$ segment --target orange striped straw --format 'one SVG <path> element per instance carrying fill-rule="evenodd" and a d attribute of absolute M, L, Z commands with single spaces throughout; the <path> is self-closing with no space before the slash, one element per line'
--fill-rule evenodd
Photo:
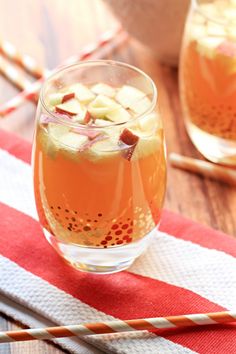
<path fill-rule="evenodd" d="M 234 186 L 236 186 L 236 169 L 229 168 L 224 166 L 220 166 L 212 163 L 201 160 L 195 159 L 174 153 L 169 154 L 169 159 L 172 166 L 185 170 L 202 175 L 202 176 L 209 177 L 216 180 L 220 181 L 225 182 Z"/>
<path fill-rule="evenodd" d="M 20 54 L 19 52 L 13 44 L 7 41 L 1 40 L 0 41 L 0 53 L 8 59 L 21 67 L 27 72 L 31 75 L 36 78 L 40 78 L 41 76 L 45 75 L 45 70 L 37 64 L 35 60 L 30 56 L 25 54 Z"/>
<path fill-rule="evenodd" d="M 115 38 L 120 37 L 116 45 L 126 40 L 128 36 L 121 27 L 118 27 L 113 30 L 110 30 L 102 34 L 99 39 L 95 42 L 88 45 L 83 49 L 81 51 L 78 55 L 75 55 L 66 60 L 60 67 L 63 66 L 73 64 L 77 62 L 82 61 L 88 59 L 98 51 L 102 48 L 112 43 Z M 37 99 L 39 92 L 43 82 L 52 72 L 42 69 L 43 73 L 40 79 L 30 85 L 20 93 L 4 104 L 0 105 L 0 117 L 3 117 L 15 110 L 24 103 L 28 100 L 33 100 Z"/>
<path fill-rule="evenodd" d="M 0 56 L 0 73 L 3 75 L 18 88 L 22 90 L 24 90 L 31 85 L 31 82 L 24 77 L 19 71 L 10 64 L 8 63 Z"/>
<path fill-rule="evenodd" d="M 174 316 L 128 320 L 123 321 L 119 320 L 103 322 L 79 324 L 80 325 L 74 325 L 54 327 L 34 329 L 22 330 L 16 331 L 0 332 L 0 343 L 19 341 L 23 341 L 41 339 L 50 339 L 64 337 L 79 336 L 84 335 L 107 334 L 122 332 L 163 329 L 196 326 L 218 324 L 236 321 L 236 312 L 228 311 L 220 312 L 201 314 L 193 314 Z"/>

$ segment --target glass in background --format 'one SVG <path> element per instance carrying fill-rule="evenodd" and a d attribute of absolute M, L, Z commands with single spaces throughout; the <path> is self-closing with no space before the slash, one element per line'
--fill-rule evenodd
<path fill-rule="evenodd" d="M 199 1 L 193 0 L 187 18 L 180 62 L 180 92 L 186 127 L 189 135 L 192 141 L 197 148 L 205 157 L 213 162 L 236 166 L 236 0 Z"/>

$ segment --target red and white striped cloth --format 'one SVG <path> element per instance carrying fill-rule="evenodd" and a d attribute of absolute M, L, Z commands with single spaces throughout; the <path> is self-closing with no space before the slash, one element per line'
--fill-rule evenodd
<path fill-rule="evenodd" d="M 36 327 L 42 325 L 62 325 L 118 319 L 130 319 L 205 312 L 221 311 L 225 309 L 236 310 L 236 242 L 233 238 L 185 219 L 165 210 L 162 217 L 161 230 L 149 250 L 135 262 L 129 270 L 112 275 L 98 276 L 78 272 L 66 265 L 45 240 L 37 220 L 33 197 L 30 162 L 30 145 L 13 135 L 0 131 L 0 302 L 0 310 L 20 320 L 24 323 Z M 95 353 L 144 354 L 188 354 L 192 353 L 213 354 L 236 354 L 236 324 L 221 325 L 181 329 L 158 330 L 154 333 L 146 331 L 137 333 L 117 334 L 69 339 L 59 339 L 55 341 L 73 353 L 86 354 Z"/>

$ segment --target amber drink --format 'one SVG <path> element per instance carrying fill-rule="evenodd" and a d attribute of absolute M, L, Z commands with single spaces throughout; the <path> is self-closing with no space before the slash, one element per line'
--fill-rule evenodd
<path fill-rule="evenodd" d="M 48 240 L 60 255 L 76 268 L 85 271 L 100 273 L 111 273 L 127 268 L 145 249 L 156 232 L 164 199 L 166 180 L 166 167 L 163 130 L 160 115 L 154 110 L 156 105 L 156 89 L 151 79 L 139 70 L 126 64 L 107 61 L 97 61 L 71 66 L 56 73 L 44 84 L 38 109 L 33 156 L 34 166 L 34 186 L 36 203 L 41 225 Z"/>

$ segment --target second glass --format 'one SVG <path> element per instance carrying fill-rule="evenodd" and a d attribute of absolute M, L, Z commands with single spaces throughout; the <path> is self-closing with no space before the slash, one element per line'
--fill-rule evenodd
<path fill-rule="evenodd" d="M 92 61 L 74 65 L 60 70 L 47 80 L 42 90 L 38 107 L 33 157 L 34 169 L 34 186 L 36 203 L 40 221 L 47 239 L 59 254 L 78 270 L 99 273 L 111 273 L 126 269 L 145 249 L 156 232 L 156 227 L 159 223 L 166 185 L 166 167 L 163 129 L 159 114 L 155 112 L 157 93 L 153 81 L 145 74 L 136 68 L 123 63 L 108 61 Z"/>
<path fill-rule="evenodd" d="M 180 63 L 180 91 L 186 126 L 190 137 L 197 148 L 206 158 L 214 162 L 236 166 L 236 0 L 216 0 L 210 1 L 192 0 L 192 5 L 187 19 Z"/>

